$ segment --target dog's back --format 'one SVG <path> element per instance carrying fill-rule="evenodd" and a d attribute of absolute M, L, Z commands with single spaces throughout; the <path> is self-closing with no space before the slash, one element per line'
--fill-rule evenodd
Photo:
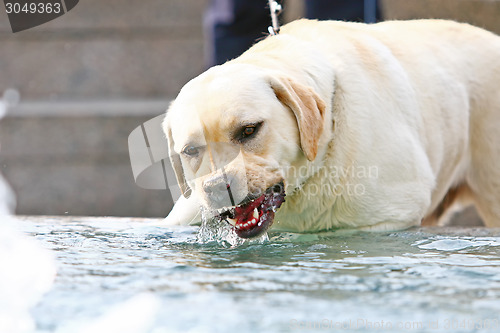
<path fill-rule="evenodd" d="M 372 25 L 332 21 L 321 21 L 299 20 L 283 27 L 281 31 L 282 41 L 274 37 L 258 44 L 248 52 L 273 54 L 273 44 L 286 67 L 288 61 L 300 59 L 296 54 L 312 54 L 319 52 L 334 69 L 337 88 L 349 93 L 342 97 L 352 115 L 338 115 L 353 119 L 361 116 L 354 111 L 353 105 L 366 103 L 358 109 L 378 112 L 382 118 L 389 112 L 411 124 L 409 128 L 416 131 L 427 156 L 435 183 L 426 214 L 428 220 L 440 217 L 446 208 L 454 203 L 474 202 L 487 226 L 500 226 L 500 118 L 500 37 L 488 31 L 466 24 L 442 20 L 389 21 Z M 289 37 L 305 42 L 295 50 L 282 51 Z M 370 97 L 371 92 L 362 89 L 373 84 L 378 87 L 377 96 Z"/>

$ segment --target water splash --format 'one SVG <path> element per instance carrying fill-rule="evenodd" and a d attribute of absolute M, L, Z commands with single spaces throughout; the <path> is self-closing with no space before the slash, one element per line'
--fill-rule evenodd
<path fill-rule="evenodd" d="M 250 239 L 245 239 L 238 236 L 233 227 L 226 222 L 213 218 L 213 214 L 209 210 L 202 209 L 202 223 L 198 231 L 197 238 L 197 242 L 201 244 L 215 243 L 227 247 L 237 247 L 246 244 L 260 244 L 270 241 L 267 232 L 258 237 Z"/>

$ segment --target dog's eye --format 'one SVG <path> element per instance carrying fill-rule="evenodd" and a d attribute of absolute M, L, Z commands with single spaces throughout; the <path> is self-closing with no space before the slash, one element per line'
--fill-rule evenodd
<path fill-rule="evenodd" d="M 236 138 L 238 141 L 242 142 L 250 138 L 256 134 L 263 122 L 259 122 L 261 123 L 247 125 L 242 128 Z"/>
<path fill-rule="evenodd" d="M 191 146 L 187 146 L 183 148 L 182 153 L 188 156 L 193 157 L 198 155 L 199 153 L 199 149 L 197 147 Z"/>
<path fill-rule="evenodd" d="M 243 135 L 248 136 L 252 135 L 253 134 L 254 134 L 256 127 L 254 126 L 247 126 L 243 131 Z"/>

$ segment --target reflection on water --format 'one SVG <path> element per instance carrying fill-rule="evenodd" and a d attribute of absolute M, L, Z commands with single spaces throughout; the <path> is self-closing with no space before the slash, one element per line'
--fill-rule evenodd
<path fill-rule="evenodd" d="M 197 243 L 197 227 L 164 228 L 159 220 L 136 221 L 129 219 L 58 219 L 28 217 L 22 223 L 23 229 L 55 252 L 58 268 L 58 274 L 53 288 L 32 311 L 39 332 L 76 331 L 91 320 L 96 325 L 108 319 L 106 331 L 110 332 L 118 322 L 109 318 L 122 318 L 120 323 L 146 320 L 149 332 L 277 332 L 298 331 L 415 332 L 499 332 L 500 325 L 500 230 L 482 229 L 416 229 L 400 232 L 381 234 L 350 232 L 307 235 L 269 233 L 269 242 L 245 243 L 233 248 L 216 242 Z"/>

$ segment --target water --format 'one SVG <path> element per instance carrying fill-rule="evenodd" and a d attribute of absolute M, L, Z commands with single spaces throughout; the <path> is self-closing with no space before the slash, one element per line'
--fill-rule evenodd
<path fill-rule="evenodd" d="M 24 231 L 54 253 L 58 272 L 52 288 L 31 311 L 38 332 L 315 332 L 319 331 L 388 332 L 499 332 L 500 325 L 500 229 L 444 229 L 418 228 L 406 231 L 381 234 L 352 232 L 302 235 L 270 233 L 269 240 L 232 245 L 226 242 L 208 241 L 200 245 L 197 227 L 164 228 L 159 220 L 144 220 L 104 218 L 44 218 L 24 217 L 20 223 Z"/>

